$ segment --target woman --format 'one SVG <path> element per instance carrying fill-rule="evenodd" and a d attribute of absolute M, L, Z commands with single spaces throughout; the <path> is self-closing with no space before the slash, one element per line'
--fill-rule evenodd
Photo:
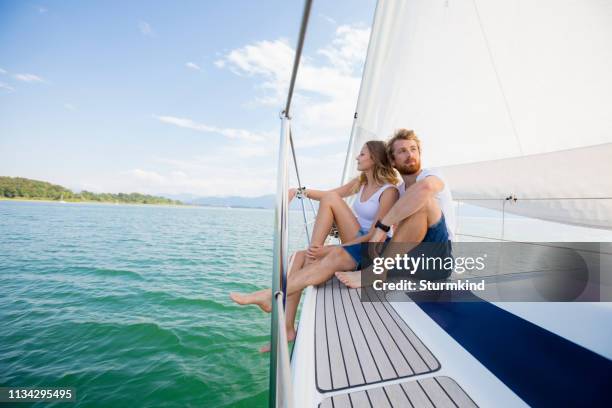
<path fill-rule="evenodd" d="M 384 217 L 400 196 L 396 187 L 399 180 L 387 156 L 384 141 L 367 141 L 356 158 L 360 176 L 335 189 L 326 191 L 306 189 L 302 190 L 302 195 L 320 202 L 315 224 L 313 229 L 310 247 L 305 251 L 299 251 L 292 256 L 288 275 L 290 280 L 291 272 L 301 269 L 307 263 L 317 261 L 325 255 L 332 246 L 323 246 L 334 222 L 338 230 L 340 241 L 345 245 L 369 241 L 374 233 L 376 221 Z M 271 290 L 266 289 L 249 294 L 230 293 L 230 297 L 238 304 L 256 304 L 266 312 L 270 312 Z M 299 304 L 301 293 L 295 293 L 287 298 L 286 307 L 286 327 L 288 341 L 294 340 L 296 334 L 294 326 L 295 315 Z M 357 194 L 352 210 L 342 198 Z M 289 189 L 289 201 L 296 195 L 297 189 Z M 261 351 L 268 351 L 267 346 Z"/>

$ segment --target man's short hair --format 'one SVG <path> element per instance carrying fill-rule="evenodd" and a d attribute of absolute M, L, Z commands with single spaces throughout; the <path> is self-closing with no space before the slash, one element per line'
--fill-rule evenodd
<path fill-rule="evenodd" d="M 415 141 L 420 153 L 421 149 L 420 140 L 414 131 L 412 130 L 402 128 L 395 131 L 394 135 L 387 141 L 387 154 L 390 159 L 393 159 L 393 146 L 396 141 L 401 140 L 411 140 Z"/>

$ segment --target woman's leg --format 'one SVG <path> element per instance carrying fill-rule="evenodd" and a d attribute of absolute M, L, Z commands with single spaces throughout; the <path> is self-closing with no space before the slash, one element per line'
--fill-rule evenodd
<path fill-rule="evenodd" d="M 247 293 L 230 292 L 230 298 L 236 303 L 242 305 L 246 305 L 253 304 L 259 306 L 265 313 L 270 313 L 272 309 L 271 300 L 272 296 L 272 292 L 270 288 L 266 288 L 255 292 Z"/>
<path fill-rule="evenodd" d="M 341 241 L 345 242 L 354 238 L 358 233 L 360 226 L 352 211 L 339 194 L 331 192 L 324 195 L 320 202 L 319 208 L 312 234 L 311 245 L 323 245 L 327 236 L 331 229 L 333 223 L 335 222 L 338 229 Z"/>
<path fill-rule="evenodd" d="M 242 305 L 254 304 L 258 306 L 267 313 L 271 312 L 272 292 L 270 288 L 266 288 L 255 292 L 245 294 L 234 292 L 230 293 L 231 299 L 235 302 Z M 297 293 L 287 297 L 286 306 L 286 325 L 288 338 L 295 335 L 294 325 L 297 308 L 299 304 L 301 293 Z M 299 251 L 292 255 L 293 260 L 290 264 L 290 268 L 288 272 L 287 279 L 289 280 L 292 272 L 299 270 L 304 266 L 306 255 L 306 251 Z"/>

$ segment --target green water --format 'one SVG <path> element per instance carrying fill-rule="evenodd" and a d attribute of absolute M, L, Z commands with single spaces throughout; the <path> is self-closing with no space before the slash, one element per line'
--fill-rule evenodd
<path fill-rule="evenodd" d="M 133 406 L 255 407 L 267 405 L 268 356 L 259 353 L 258 348 L 269 340 L 269 317 L 254 307 L 238 307 L 228 299 L 227 292 L 255 290 L 270 285 L 273 211 L 261 210 L 12 202 L 2 201 L 0 207 L 0 386 L 43 387 L 72 387 L 76 389 L 77 403 L 56 406 L 110 407 Z M 301 245 L 304 238 L 299 221 L 301 213 L 294 213 L 292 225 L 293 247 Z M 55 406 L 48 403 L 40 403 L 33 406 Z"/>

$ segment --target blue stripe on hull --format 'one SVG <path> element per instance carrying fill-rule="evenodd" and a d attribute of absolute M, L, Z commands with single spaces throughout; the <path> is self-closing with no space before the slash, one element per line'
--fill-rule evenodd
<path fill-rule="evenodd" d="M 521 398 L 528 404 L 534 407 L 612 407 L 612 361 L 545 329 L 489 303 L 483 302 L 427 302 L 426 298 L 411 293 L 412 298 L 422 310 Z M 468 292 L 465 296 L 474 300 L 474 295 Z M 609 320 L 600 324 L 612 324 Z"/>

